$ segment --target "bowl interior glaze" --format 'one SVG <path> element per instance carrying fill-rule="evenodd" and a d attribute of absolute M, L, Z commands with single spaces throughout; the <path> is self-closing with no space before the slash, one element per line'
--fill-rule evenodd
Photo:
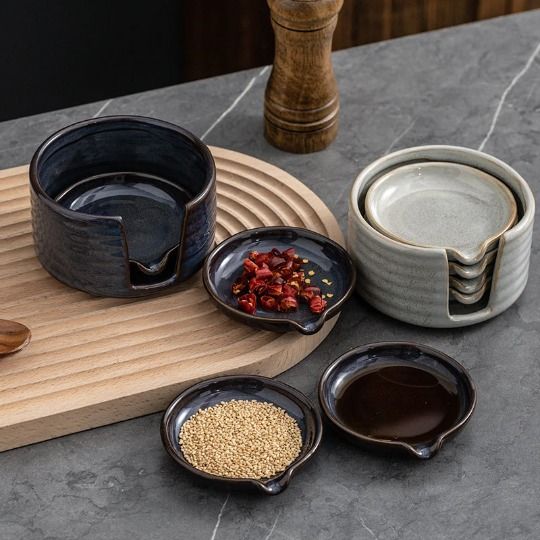
<path fill-rule="evenodd" d="M 371 344 L 354 349 L 346 353 L 333 362 L 324 372 L 319 383 L 319 398 L 324 414 L 336 429 L 350 440 L 372 447 L 401 449 L 416 457 L 423 459 L 430 458 L 438 451 L 445 440 L 461 429 L 470 418 L 474 410 L 476 402 L 476 390 L 468 372 L 458 362 L 441 352 L 427 346 L 406 342 L 383 342 Z M 451 426 L 435 434 L 431 440 L 410 443 L 399 439 L 380 439 L 350 428 L 343 420 L 339 413 L 337 404 L 346 387 L 364 373 L 378 368 L 396 365 L 397 361 L 401 365 L 422 368 L 440 378 L 457 396 L 458 410 L 455 420 Z"/>

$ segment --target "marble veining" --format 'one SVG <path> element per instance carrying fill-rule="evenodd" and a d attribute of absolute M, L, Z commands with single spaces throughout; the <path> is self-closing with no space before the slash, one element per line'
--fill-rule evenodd
<path fill-rule="evenodd" d="M 384 340 L 416 340 L 445 351 L 469 368 L 478 388 L 478 407 L 468 427 L 429 463 L 390 459 L 364 452 L 344 442 L 327 429 L 319 452 L 282 495 L 272 498 L 209 489 L 177 468 L 162 449 L 159 437 L 160 415 L 152 415 L 0 454 L 0 540 L 212 540 L 347 540 L 537 540 L 539 536 L 540 456 L 540 364 L 537 359 L 540 348 L 540 243 L 537 229 L 533 244 L 531 280 L 518 302 L 499 317 L 475 327 L 447 330 L 418 328 L 386 318 L 353 296 L 330 337 L 304 362 L 279 377 L 314 398 L 317 377 L 336 356 L 359 344 Z M 113 99 L 104 113 L 149 115 L 175 122 L 201 136 L 215 123 L 205 142 L 245 152 L 278 165 L 299 178 L 324 199 L 345 228 L 349 190 L 360 169 L 389 150 L 424 144 L 452 144 L 478 148 L 494 123 L 485 148 L 514 167 L 540 196 L 540 71 L 537 57 L 531 55 L 540 41 L 540 10 L 343 51 L 334 54 L 334 66 L 341 94 L 340 129 L 336 141 L 322 153 L 303 155 L 288 154 L 269 146 L 263 136 L 263 95 L 268 73 L 258 69 Z M 70 123 L 94 116 L 107 101 L 0 123 L 0 168 L 28 163 L 37 145 L 50 133 Z"/>
<path fill-rule="evenodd" d="M 518 82 L 527 72 L 531 67 L 540 52 L 540 42 L 539 42 L 523 67 L 516 75 L 505 89 L 498 103 L 493 117 L 488 131 L 478 148 L 478 150 L 483 151 L 494 130 L 501 111 L 507 97 L 510 92 Z"/>
<path fill-rule="evenodd" d="M 223 119 L 231 113 L 237 106 L 244 97 L 251 89 L 257 80 L 267 72 L 270 66 L 266 66 L 261 69 L 259 73 L 250 79 L 245 87 L 235 99 L 232 103 L 210 126 L 200 137 L 203 142 L 206 138 Z"/>

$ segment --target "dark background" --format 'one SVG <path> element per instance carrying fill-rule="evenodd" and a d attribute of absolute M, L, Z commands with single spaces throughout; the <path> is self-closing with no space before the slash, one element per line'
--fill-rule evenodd
<path fill-rule="evenodd" d="M 273 52 L 273 37 L 266 0 L 0 0 L 0 121 L 8 119 L 108 98 L 271 63 Z M 334 48 L 338 49 L 529 9 L 540 8 L 540 0 L 345 0 L 334 38 Z"/>

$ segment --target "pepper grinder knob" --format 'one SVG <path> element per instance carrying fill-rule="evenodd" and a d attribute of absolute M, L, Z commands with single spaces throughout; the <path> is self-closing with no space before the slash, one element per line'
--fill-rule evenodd
<path fill-rule="evenodd" d="M 270 143 L 283 150 L 296 153 L 307 153 L 322 150 L 332 142 L 337 134 L 339 103 L 338 91 L 331 60 L 332 39 L 343 0 L 267 0 L 270 8 L 272 24 L 275 36 L 275 53 L 273 67 L 265 92 L 265 136 Z"/>

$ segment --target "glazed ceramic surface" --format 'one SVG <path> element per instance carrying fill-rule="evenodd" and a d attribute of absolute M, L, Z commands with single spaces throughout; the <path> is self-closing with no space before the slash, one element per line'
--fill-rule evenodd
<path fill-rule="evenodd" d="M 492 272 L 492 267 L 485 272 L 479 276 L 475 278 L 469 279 L 465 279 L 461 278 L 451 275 L 449 278 L 449 283 L 450 287 L 455 289 L 459 292 L 466 294 L 471 294 L 476 293 L 482 289 L 487 282 L 491 280 Z"/>
<path fill-rule="evenodd" d="M 293 475 L 300 467 L 314 455 L 321 441 L 322 435 L 322 421 L 318 411 L 301 392 L 283 383 L 265 377 L 240 375 L 214 378 L 195 385 L 182 392 L 169 406 L 164 414 L 161 425 L 161 437 L 166 450 L 172 458 L 184 468 L 206 480 L 221 484 L 228 488 L 254 488 L 268 495 L 277 495 L 287 487 Z M 237 400 L 253 400 L 272 403 L 286 411 L 298 424 L 302 434 L 303 445 L 299 456 L 285 471 L 271 478 L 259 480 L 227 478 L 214 475 L 196 469 L 183 457 L 179 442 L 179 436 L 183 423 L 200 410 L 232 399 Z"/>
<path fill-rule="evenodd" d="M 413 324 L 432 327 L 454 327 L 470 325 L 492 318 L 511 306 L 522 293 L 527 283 L 535 206 L 533 195 L 525 180 L 513 169 L 498 159 L 478 151 L 466 148 L 447 146 L 425 146 L 401 150 L 383 157 L 365 168 L 357 178 L 352 187 L 349 204 L 348 247 L 358 272 L 357 291 L 367 302 L 388 315 Z M 452 263 L 449 264 L 446 251 L 441 248 L 424 248 L 398 242 L 382 234 L 369 224 L 363 212 L 366 193 L 373 182 L 393 168 L 428 160 L 463 164 L 482 170 L 503 182 L 512 192 L 518 204 L 518 217 L 516 223 L 499 238 L 489 297 L 485 305 L 472 308 L 467 312 L 455 312 L 450 309 L 449 274 Z"/>
<path fill-rule="evenodd" d="M 464 265 L 450 260 L 448 265 L 450 274 L 458 276 L 465 279 L 474 279 L 479 277 L 487 270 L 489 265 L 494 262 L 497 256 L 497 249 L 495 249 L 486 253 L 486 254 L 480 262 L 472 265 Z"/>
<path fill-rule="evenodd" d="M 293 330 L 306 334 L 314 334 L 321 329 L 325 321 L 338 314 L 347 298 L 351 295 L 355 281 L 355 268 L 347 252 L 337 243 L 324 236 L 309 230 L 295 227 L 264 227 L 243 231 L 229 238 L 216 247 L 206 260 L 203 270 L 203 282 L 210 296 L 219 308 L 232 317 L 249 325 L 267 330 L 282 332 Z M 300 258 L 306 258 L 309 262 L 303 265 L 306 273 L 311 270 L 315 272 L 311 278 L 311 284 L 321 288 L 322 294 L 333 294 L 331 298 L 327 297 L 327 309 L 321 314 L 312 314 L 306 304 L 300 303 L 298 311 L 289 313 L 270 312 L 259 308 L 253 316 L 237 309 L 237 300 L 231 291 L 232 284 L 242 271 L 242 263 L 251 251 L 267 252 L 274 248 L 283 250 L 293 246 Z M 331 284 L 324 284 L 321 279 L 327 279 Z"/>
<path fill-rule="evenodd" d="M 517 207 L 512 193 L 502 182 L 480 170 L 462 164 L 439 162 L 422 162 L 394 168 L 375 181 L 368 190 L 365 201 L 365 210 L 369 223 L 385 235 L 402 242 L 423 247 L 443 248 L 448 252 L 448 256 L 465 264 L 479 263 L 489 248 L 493 246 L 500 235 L 512 225 L 517 215 Z"/>
<path fill-rule="evenodd" d="M 179 127 L 159 120 L 128 116 L 116 116 L 89 120 L 72 125 L 49 137 L 36 152 L 30 166 L 32 217 L 35 247 L 40 262 L 51 274 L 64 283 L 96 295 L 125 297 L 149 294 L 171 287 L 188 278 L 200 268 L 213 243 L 216 211 L 215 165 L 208 148 L 196 137 Z"/>
<path fill-rule="evenodd" d="M 474 410 L 476 402 L 476 393 L 474 385 L 468 373 L 458 362 L 441 352 L 426 346 L 407 342 L 389 342 L 369 344 L 349 351 L 330 364 L 321 377 L 319 384 L 319 400 L 324 414 L 337 431 L 351 441 L 370 448 L 380 450 L 392 449 L 405 451 L 415 457 L 423 459 L 432 457 L 441 447 L 444 442 L 463 428 L 470 418 Z M 388 368 L 396 365 L 416 367 L 426 371 L 431 382 L 437 377 L 451 393 L 457 397 L 458 408 L 454 423 L 441 431 L 435 430 L 432 440 L 422 440 L 412 443 L 400 438 L 384 439 L 351 428 L 344 419 L 337 404 L 348 386 L 363 375 L 381 368 Z M 405 394 L 414 390 L 418 385 L 397 379 L 395 387 L 397 393 Z M 426 422 L 427 411 L 420 417 L 409 416 L 404 409 L 401 413 L 406 424 L 410 425 L 414 422 Z"/>
<path fill-rule="evenodd" d="M 479 289 L 473 292 L 469 293 L 465 293 L 451 286 L 449 290 L 451 298 L 452 299 L 462 304 L 467 305 L 475 304 L 483 298 L 487 291 L 490 285 L 491 279 L 485 282 Z"/>

